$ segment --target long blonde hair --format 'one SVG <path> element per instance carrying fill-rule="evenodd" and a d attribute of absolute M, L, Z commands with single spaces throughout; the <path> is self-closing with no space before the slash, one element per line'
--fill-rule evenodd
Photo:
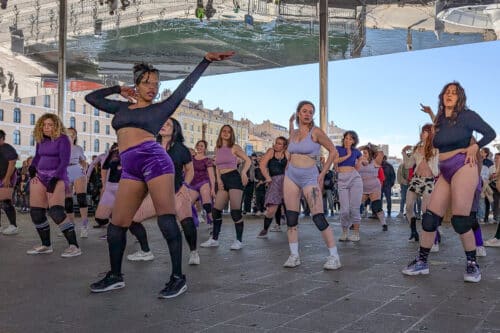
<path fill-rule="evenodd" d="M 40 143 L 43 139 L 44 136 L 43 131 L 43 125 L 45 120 L 49 119 L 53 121 L 54 125 L 54 129 L 52 134 L 51 139 L 55 139 L 59 138 L 62 134 L 66 134 L 66 130 L 62 122 L 58 116 L 54 114 L 50 113 L 45 113 L 38 119 L 35 125 L 34 130 L 34 137 L 37 143 Z"/>

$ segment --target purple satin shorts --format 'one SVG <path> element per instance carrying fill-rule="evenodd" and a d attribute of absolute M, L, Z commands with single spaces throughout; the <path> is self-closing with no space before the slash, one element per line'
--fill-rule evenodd
<path fill-rule="evenodd" d="M 56 172 L 56 170 L 46 171 L 38 170 L 36 175 L 37 177 L 43 185 L 47 188 L 49 184 L 50 179 L 54 177 Z M 64 182 L 65 189 L 69 188 L 69 180 L 66 172 L 62 179 L 61 177 L 59 180 Z"/>
<path fill-rule="evenodd" d="M 174 174 L 174 166 L 170 157 L 162 146 L 155 141 L 146 141 L 136 146 L 128 148 L 128 149 L 120 153 L 122 169 L 121 179 L 128 179 L 145 182 L 165 174 Z"/>

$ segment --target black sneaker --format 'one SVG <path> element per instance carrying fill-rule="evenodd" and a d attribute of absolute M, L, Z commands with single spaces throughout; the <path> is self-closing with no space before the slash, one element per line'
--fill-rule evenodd
<path fill-rule="evenodd" d="M 382 230 L 384 231 L 388 231 L 388 227 L 387 224 L 386 224 L 382 226 Z"/>
<path fill-rule="evenodd" d="M 187 290 L 186 280 L 185 275 L 179 276 L 181 277 L 172 275 L 171 274 L 170 281 L 166 284 L 164 289 L 159 292 L 158 298 L 165 298 L 165 299 L 177 297 L 183 293 Z"/>
<path fill-rule="evenodd" d="M 104 278 L 95 283 L 91 284 L 90 288 L 92 292 L 97 293 L 111 291 L 116 289 L 120 289 L 125 287 L 125 283 L 124 283 L 122 274 L 118 275 L 114 274 L 110 271 L 111 272 L 108 272 Z"/>

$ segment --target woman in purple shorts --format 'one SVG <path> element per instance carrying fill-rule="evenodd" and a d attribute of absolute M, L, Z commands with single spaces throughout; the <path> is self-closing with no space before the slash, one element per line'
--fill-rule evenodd
<path fill-rule="evenodd" d="M 215 196 L 215 177 L 212 159 L 206 156 L 207 146 L 207 142 L 204 140 L 200 140 L 195 144 L 196 152 L 193 158 L 194 177 L 191 183 L 191 187 L 198 192 L 201 198 L 201 202 L 204 210 L 205 210 L 208 224 L 212 224 L 212 200 Z"/>
<path fill-rule="evenodd" d="M 265 203 L 266 209 L 263 228 L 257 237 L 260 238 L 267 238 L 268 230 L 277 211 L 283 203 L 283 184 L 286 166 L 290 157 L 287 151 L 288 141 L 285 137 L 279 136 L 275 141 L 274 147 L 267 150 L 260 162 L 260 169 L 266 180 L 268 187 L 265 198 Z M 278 220 L 275 222 L 279 225 L 281 221 Z"/>
<path fill-rule="evenodd" d="M 76 193 L 80 213 L 82 220 L 82 224 L 80 234 L 81 238 L 88 238 L 88 212 L 86 191 L 87 189 L 87 180 L 85 172 L 83 171 L 86 166 L 86 158 L 82 147 L 76 144 L 77 140 L 77 131 L 73 128 L 68 128 L 67 132 L 71 142 L 71 152 L 69 165 L 67 169 L 69 181 L 69 183 L 66 194 L 65 205 L 66 213 L 71 221 L 74 222 L 73 192 Z"/>
<path fill-rule="evenodd" d="M 172 273 L 169 281 L 159 295 L 160 298 L 170 298 L 178 296 L 187 290 L 185 277 L 182 273 L 182 238 L 175 216 L 174 183 L 174 166 L 166 151 L 156 141 L 156 136 L 166 121 L 174 112 L 211 62 L 227 59 L 232 56 L 234 52 L 207 53 L 200 64 L 193 71 L 167 99 L 159 103 L 152 104 L 158 92 L 160 82 L 158 69 L 144 63 L 134 66 L 134 78 L 135 88 L 115 86 L 98 90 L 86 95 L 86 102 L 103 111 L 114 115 L 112 125 L 117 133 L 122 169 L 122 173 L 112 214 L 113 218 L 108 227 L 107 238 L 111 265 L 111 269 L 104 278 L 91 285 L 91 292 L 103 292 L 125 287 L 122 275 L 121 266 L 126 243 L 126 233 L 138 208 L 149 190 L 157 214 L 158 225 L 168 244 L 172 267 Z M 129 100 L 126 102 L 105 98 L 118 93 Z"/>
<path fill-rule="evenodd" d="M 479 182 L 479 175 L 477 163 L 477 155 L 479 148 L 485 146 L 495 138 L 495 132 L 477 113 L 467 108 L 465 91 L 457 81 L 445 85 L 439 96 L 439 105 L 435 123 L 435 136 L 433 142 L 434 147 L 439 150 L 439 167 L 441 174 L 436 183 L 429 202 L 427 209 L 422 218 L 422 232 L 418 256 L 404 268 L 402 273 L 406 275 L 429 274 L 428 256 L 434 240 L 436 230 L 440 223 L 450 202 L 452 210 L 451 223 L 454 229 L 460 236 L 466 257 L 466 270 L 464 274 L 464 282 L 479 282 L 481 278 L 480 270 L 476 260 L 476 247 L 473 229 L 473 219 L 470 215 L 475 192 Z M 483 136 L 477 143 L 470 143 L 474 130 Z"/>
<path fill-rule="evenodd" d="M 300 101 L 295 113 L 291 118 L 291 122 L 295 117 L 298 129 L 291 128 L 288 149 L 290 157 L 285 173 L 284 184 L 286 215 L 288 229 L 287 234 L 290 251 L 290 255 L 283 267 L 293 268 L 301 264 L 299 255 L 298 232 L 298 223 L 301 195 L 305 197 L 310 208 L 313 222 L 320 231 L 330 253 L 323 267 L 328 270 L 339 269 L 341 265 L 332 229 L 327 221 L 323 212 L 323 203 L 322 192 L 324 176 L 331 166 L 333 161 L 338 155 L 336 148 L 324 132 L 319 128 L 314 126 L 313 120 L 315 109 L 313 104 L 308 101 Z M 317 163 L 320 157 L 320 150 L 321 146 L 327 149 L 329 154 L 321 172 L 318 171 Z"/>
<path fill-rule="evenodd" d="M 0 201 L 9 221 L 9 225 L 1 231 L 4 235 L 14 235 L 18 233 L 18 229 L 16 221 L 16 212 L 12 202 L 13 190 L 17 180 L 17 175 L 15 167 L 18 155 L 15 149 L 9 144 L 5 143 L 5 139 L 6 133 L 2 130 L 0 130 Z"/>
<path fill-rule="evenodd" d="M 34 129 L 34 136 L 37 143 L 35 156 L 29 168 L 30 178 L 30 215 L 43 244 L 26 251 L 31 255 L 52 253 L 50 234 L 50 225 L 46 218 L 48 206 L 48 214 L 59 227 L 70 245 L 60 256 L 65 257 L 72 257 L 82 255 L 77 243 L 74 225 L 67 217 L 64 207 L 65 194 L 68 181 L 67 168 L 69 164 L 71 149 L 71 144 L 60 119 L 55 114 L 44 114 L 38 120 Z"/>

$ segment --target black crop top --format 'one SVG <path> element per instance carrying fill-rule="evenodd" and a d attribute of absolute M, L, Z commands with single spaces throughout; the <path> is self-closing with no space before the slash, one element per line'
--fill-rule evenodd
<path fill-rule="evenodd" d="M 194 85 L 211 62 L 204 58 L 196 68 L 191 72 L 168 98 L 161 102 L 152 104 L 146 107 L 134 109 L 129 109 L 131 103 L 107 99 L 106 97 L 113 94 L 119 94 L 122 89 L 118 86 L 100 89 L 90 93 L 85 96 L 85 100 L 94 107 L 107 113 L 114 114 L 112 122 L 113 128 L 117 131 L 122 128 L 128 127 L 139 128 L 156 135 L 164 124 L 167 119 L 172 115 Z"/>
<path fill-rule="evenodd" d="M 284 157 L 281 159 L 276 159 L 273 152 L 273 158 L 269 160 L 268 165 L 269 174 L 271 177 L 284 174 L 287 163 L 287 159 L 288 158 Z"/>
<path fill-rule="evenodd" d="M 457 117 L 454 121 L 446 117 L 442 122 L 434 137 L 433 142 L 434 147 L 438 149 L 440 153 L 444 153 L 469 146 L 472 136 L 474 130 L 482 135 L 482 137 L 477 143 L 480 148 L 483 147 L 495 139 L 496 134 L 492 127 L 485 122 L 476 112 L 467 109 L 458 113 Z"/>

